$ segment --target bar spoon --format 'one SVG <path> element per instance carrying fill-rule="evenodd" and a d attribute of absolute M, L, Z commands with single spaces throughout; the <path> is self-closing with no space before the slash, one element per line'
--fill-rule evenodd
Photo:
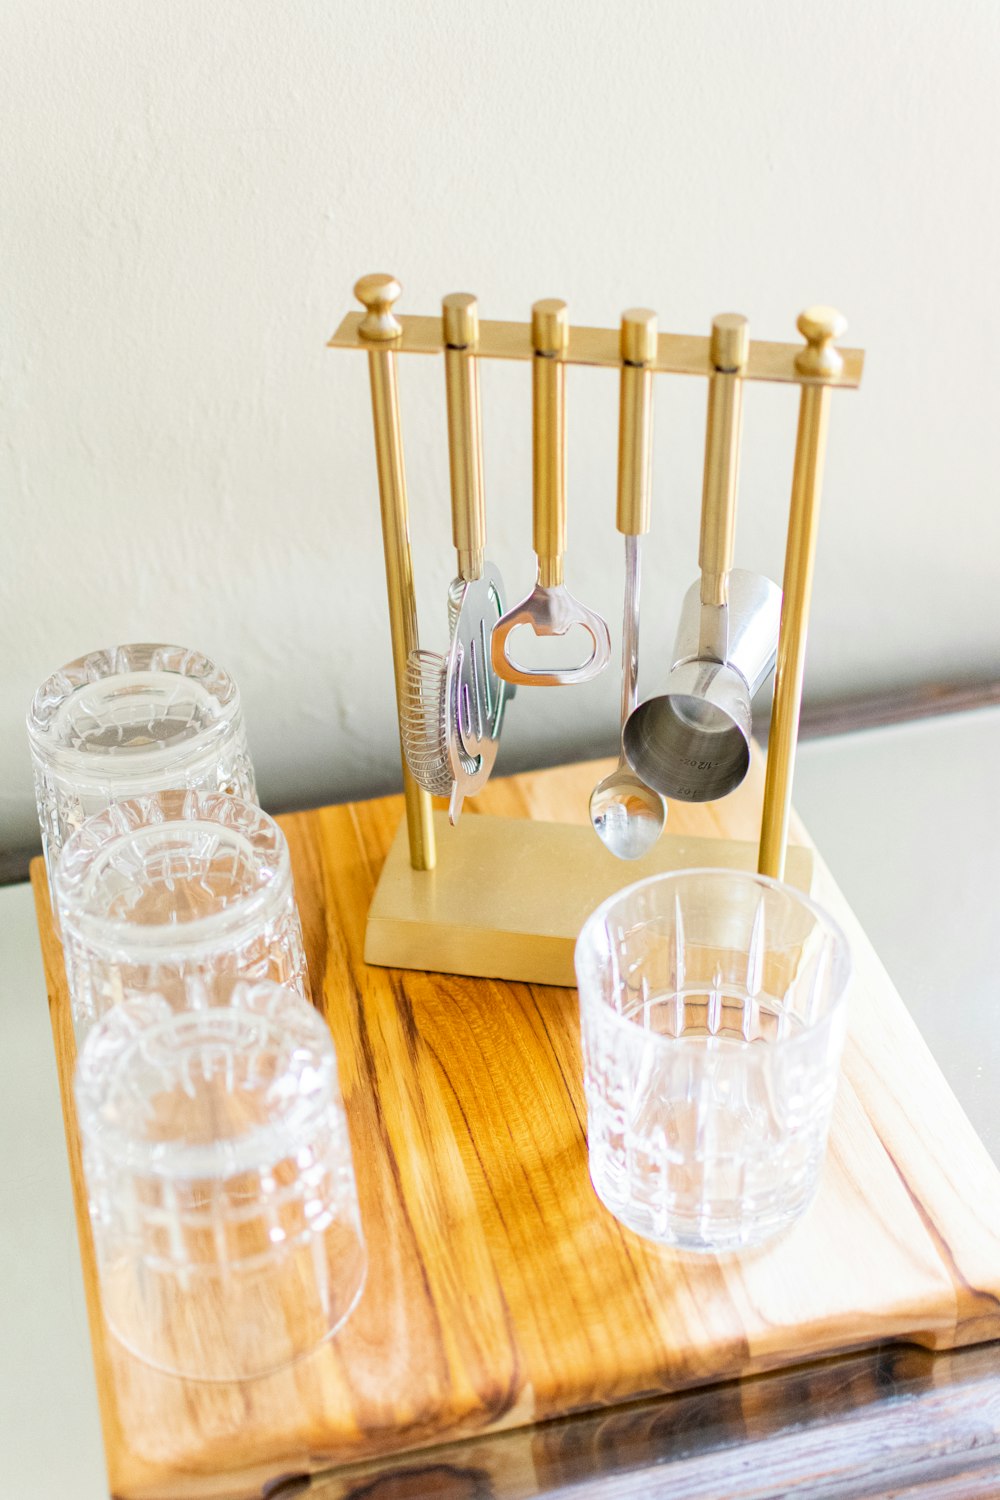
<path fill-rule="evenodd" d="M 649 529 L 650 513 L 652 441 L 652 363 L 657 353 L 657 320 L 653 311 L 633 308 L 622 315 L 620 345 L 622 361 L 620 392 L 617 529 L 625 536 L 625 596 L 623 618 L 621 732 L 637 704 L 640 571 L 640 536 Z M 667 806 L 659 793 L 648 786 L 628 765 L 620 732 L 618 766 L 595 786 L 589 805 L 592 826 L 610 852 L 621 859 L 636 859 L 648 852 L 663 831 Z"/>

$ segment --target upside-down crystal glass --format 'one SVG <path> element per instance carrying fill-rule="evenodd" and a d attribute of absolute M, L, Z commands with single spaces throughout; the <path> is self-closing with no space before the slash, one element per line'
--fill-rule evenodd
<path fill-rule="evenodd" d="M 157 991 L 176 1011 L 225 1002 L 225 991 L 239 979 L 267 979 L 291 987 L 308 999 L 308 976 L 287 843 L 279 826 L 257 806 L 224 792 L 170 791 L 122 801 L 87 819 L 65 844 L 55 873 L 55 893 L 77 1038 L 108 1010 L 130 996 Z"/>
<path fill-rule="evenodd" d="M 91 1031 L 78 1063 L 75 1087 L 85 1173 L 104 1313 L 113 1334 L 137 1356 L 162 1370 L 195 1379 L 236 1380 L 262 1375 L 308 1353 L 340 1327 L 361 1295 L 367 1265 L 350 1149 L 330 1033 L 322 1017 L 301 997 L 276 985 L 239 983 L 222 1006 L 177 1014 L 163 998 L 152 994 L 124 1002 Z"/>
<path fill-rule="evenodd" d="M 826 1147 L 844 1035 L 850 959 L 844 935 L 822 909 L 798 891 L 761 876 L 728 870 L 688 870 L 650 877 L 614 895 L 587 918 L 576 947 L 576 966 L 580 998 L 591 1179 L 600 1198 L 623 1224 L 649 1238 L 690 1251 L 723 1252 L 757 1245 L 790 1224 L 808 1206 L 817 1188 Z"/>
<path fill-rule="evenodd" d="M 228 674 L 199 652 L 167 644 L 129 644 L 94 652 L 62 667 L 38 687 L 28 712 L 27 726 L 34 771 L 37 806 L 50 887 L 61 847 L 85 819 L 121 799 L 173 788 L 228 791 L 256 802 L 254 773 L 248 752 L 238 689 Z"/>

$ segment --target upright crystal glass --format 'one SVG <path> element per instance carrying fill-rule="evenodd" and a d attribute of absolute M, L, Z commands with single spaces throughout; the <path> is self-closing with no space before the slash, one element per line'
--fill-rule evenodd
<path fill-rule="evenodd" d="M 238 689 L 228 674 L 199 652 L 167 644 L 130 644 L 95 652 L 63 666 L 39 687 L 29 708 L 27 727 L 34 770 L 37 806 L 50 885 L 63 843 L 87 818 L 119 800 L 169 789 L 227 791 L 256 802 L 255 776 L 248 752 Z"/>
<path fill-rule="evenodd" d="M 690 1251 L 721 1252 L 757 1245 L 790 1224 L 809 1204 L 817 1188 L 825 1152 L 845 1029 L 850 958 L 846 940 L 832 919 L 806 895 L 765 877 L 727 870 L 686 870 L 645 879 L 610 898 L 589 917 L 576 944 L 576 968 L 579 986 L 591 1178 L 599 1197 L 620 1221 L 643 1236 Z"/>
<path fill-rule="evenodd" d="M 307 970 L 286 839 L 277 824 L 257 806 L 222 792 L 170 791 L 122 801 L 85 821 L 65 844 L 56 872 L 54 885 L 74 1020 L 78 1037 L 108 1010 L 131 995 L 158 992 L 176 1010 L 200 1008 L 225 1001 L 225 991 L 239 979 L 268 979 L 309 996 Z"/>
<path fill-rule="evenodd" d="M 146 996 L 124 1002 L 91 1031 L 79 1062 L 74 1086 L 104 1315 L 115 1336 L 139 1358 L 163 1370 L 198 1380 L 236 1380 L 262 1375 L 310 1352 L 344 1323 L 361 1294 L 367 1265 L 349 1142 L 329 1029 L 317 1012 L 297 995 L 276 985 L 238 983 L 221 1006 L 177 1014 L 163 997 Z"/>

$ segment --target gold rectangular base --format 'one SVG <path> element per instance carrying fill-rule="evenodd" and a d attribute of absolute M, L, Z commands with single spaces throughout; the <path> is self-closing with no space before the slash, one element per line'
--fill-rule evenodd
<path fill-rule="evenodd" d="M 453 829 L 444 813 L 434 813 L 438 863 L 432 871 L 416 871 L 410 866 L 405 820 L 401 820 L 381 874 L 368 915 L 364 956 L 368 964 L 567 986 L 575 985 L 573 955 L 576 938 L 588 914 L 606 898 L 639 879 L 669 870 L 707 866 L 754 870 L 757 862 L 757 843 L 691 835 L 664 835 L 646 857 L 625 863 L 608 853 L 589 826 L 482 815 L 467 816 Z M 788 849 L 785 880 L 805 892 L 811 888 L 814 856 L 809 848 L 794 846 Z"/>

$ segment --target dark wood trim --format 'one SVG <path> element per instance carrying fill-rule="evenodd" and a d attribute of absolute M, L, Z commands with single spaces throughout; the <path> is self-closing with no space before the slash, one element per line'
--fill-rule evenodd
<path fill-rule="evenodd" d="M 930 683 L 908 688 L 804 704 L 800 724 L 800 738 L 808 739 L 918 720 L 924 718 L 969 711 L 979 708 L 1000 705 L 1000 678 L 983 681 Z"/>
<path fill-rule="evenodd" d="M 795 1491 L 816 1500 L 885 1495 L 956 1500 L 1000 1495 L 1000 1346 L 994 1344 L 936 1355 L 915 1347 L 897 1346 L 689 1392 L 651 1402 L 595 1412 L 313 1478 L 308 1495 L 323 1500 L 517 1500 L 556 1495 L 565 1500 L 777 1500 Z"/>
<path fill-rule="evenodd" d="M 41 852 L 40 845 L 12 851 L 0 851 L 0 886 L 27 881 L 30 861 Z"/>

